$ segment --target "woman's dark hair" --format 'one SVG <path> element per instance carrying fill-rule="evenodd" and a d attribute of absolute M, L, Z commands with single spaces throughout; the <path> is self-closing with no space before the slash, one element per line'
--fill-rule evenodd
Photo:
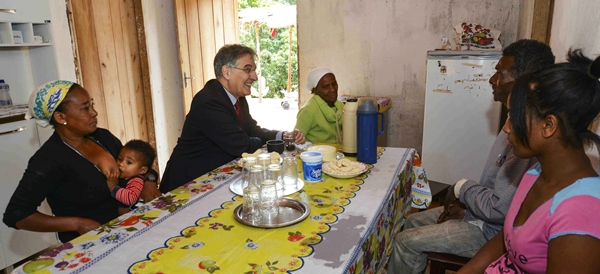
<path fill-rule="evenodd" d="M 130 149 L 139 153 L 142 155 L 142 166 L 146 166 L 150 169 L 151 168 L 153 163 L 156 156 L 156 154 L 152 146 L 148 143 L 144 141 L 136 139 L 135 139 L 128 142 L 124 145 L 124 147 Z"/>
<path fill-rule="evenodd" d="M 76 88 L 82 88 L 79 84 L 75 83 L 68 89 L 67 94 L 65 97 L 57 107 L 56 107 L 54 112 L 58 111 L 59 112 L 65 112 L 65 107 L 68 100 L 70 92 Z M 55 121 L 54 117 L 52 117 L 49 122 L 53 127 L 56 125 L 56 121 Z"/>
<path fill-rule="evenodd" d="M 579 50 L 569 50 L 566 63 L 559 63 L 535 72 L 525 74 L 518 78 L 513 89 L 510 100 L 510 118 L 512 125 L 512 130 L 520 142 L 529 147 L 526 118 L 532 121 L 534 117 L 542 119 L 548 115 L 553 114 L 558 118 L 560 130 L 566 145 L 578 147 L 595 144 L 600 153 L 600 137 L 588 129 L 600 111 L 600 56 L 593 61 L 587 57 Z"/>

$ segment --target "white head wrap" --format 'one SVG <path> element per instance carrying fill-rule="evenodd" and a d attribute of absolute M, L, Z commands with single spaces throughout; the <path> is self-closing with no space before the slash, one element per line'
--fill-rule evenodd
<path fill-rule="evenodd" d="M 317 87 L 318 83 L 323 76 L 329 73 L 333 73 L 331 70 L 325 67 L 318 67 L 311 70 L 307 78 L 306 90 L 311 91 L 312 91 L 313 88 Z"/>

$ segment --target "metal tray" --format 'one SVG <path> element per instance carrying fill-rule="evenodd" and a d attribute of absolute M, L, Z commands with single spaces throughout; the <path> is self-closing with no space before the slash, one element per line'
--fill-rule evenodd
<path fill-rule="evenodd" d="M 267 217 L 266 216 L 258 223 L 249 222 L 243 219 L 241 215 L 242 213 L 242 205 L 240 205 L 234 209 L 234 219 L 243 224 L 254 227 L 265 228 L 275 228 L 289 226 L 297 223 L 307 218 L 310 214 L 310 206 L 306 203 L 298 200 L 287 198 L 282 198 L 277 205 L 278 212 L 275 216 Z"/>
<path fill-rule="evenodd" d="M 231 192 L 232 192 L 237 195 L 242 196 L 243 196 L 242 182 L 241 180 L 237 180 L 233 182 L 231 182 L 229 187 Z M 291 188 L 286 188 L 284 191 L 283 196 L 286 196 L 297 192 L 301 190 L 304 186 L 304 182 L 300 179 L 298 179 L 297 184 L 297 188 L 293 189 Z"/>

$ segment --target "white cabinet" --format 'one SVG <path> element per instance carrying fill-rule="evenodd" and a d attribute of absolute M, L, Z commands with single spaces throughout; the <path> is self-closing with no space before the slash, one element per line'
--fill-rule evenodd
<path fill-rule="evenodd" d="M 42 23 L 50 21 L 50 9 L 48 0 L 0 0 L 0 21 L 21 22 Z"/>
<path fill-rule="evenodd" d="M 23 174 L 29 159 L 40 147 L 36 125 L 33 120 L 15 122 L 4 124 L 0 124 L 0 154 L 2 158 L 0 166 L 0 204 L 0 212 L 4 213 L 7 205 Z M 0 223 L 0 242 L 2 249 L 0 252 L 0 269 L 13 264 L 48 247 L 57 243 L 55 233 L 43 233 L 18 230 L 7 227 L 4 223 Z M 46 214 L 52 214 L 48 206 L 44 201 L 38 210 Z"/>
<path fill-rule="evenodd" d="M 10 86 L 10 93 L 14 104 L 27 104 L 30 95 L 36 87 L 49 81 L 58 79 L 58 72 L 55 47 L 53 43 L 52 26 L 50 19 L 50 2 L 46 0 L 0 0 L 0 79 L 4 79 Z M 29 159 L 47 139 L 48 134 L 38 134 L 38 128 L 33 120 L 2 123 L 6 119 L 0 119 L 0 216 L 4 213 L 7 204 L 18 184 L 25 170 Z M 0 222 L 0 270 L 32 255 L 58 242 L 54 233 L 44 233 L 23 231 L 9 228 Z M 16 44 L 13 38 L 14 31 L 19 31 L 23 38 L 23 44 Z M 43 213 L 52 214 L 45 201 L 38 210 Z M 34 36 L 43 36 L 42 43 L 35 43 Z"/>

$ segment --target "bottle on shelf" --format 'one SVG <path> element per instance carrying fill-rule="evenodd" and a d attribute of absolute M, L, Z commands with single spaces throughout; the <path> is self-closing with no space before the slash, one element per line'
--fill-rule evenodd
<path fill-rule="evenodd" d="M 9 91 L 10 89 L 8 84 L 2 79 L 0 79 L 0 106 L 12 106 L 12 100 Z"/>

